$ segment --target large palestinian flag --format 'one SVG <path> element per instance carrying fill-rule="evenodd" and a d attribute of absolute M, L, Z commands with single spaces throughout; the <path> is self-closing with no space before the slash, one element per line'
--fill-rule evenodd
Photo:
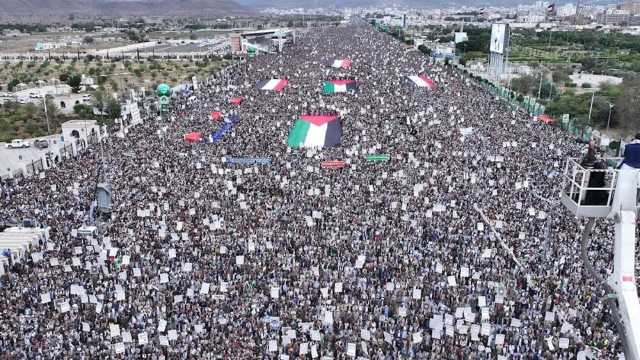
<path fill-rule="evenodd" d="M 341 137 L 342 133 L 341 122 L 337 115 L 302 115 L 299 119 L 295 121 L 294 125 L 291 129 L 288 138 L 288 146 L 293 148 L 310 147 L 333 147 L 341 144 Z"/>
<path fill-rule="evenodd" d="M 277 92 L 282 91 L 287 84 L 288 84 L 288 80 L 284 79 L 272 79 L 270 80 L 262 81 L 258 83 L 258 88 L 262 90 L 272 91 L 276 91 Z"/>
<path fill-rule="evenodd" d="M 331 66 L 334 68 L 338 68 L 347 69 L 351 67 L 352 63 L 352 61 L 348 59 L 343 59 L 341 60 L 335 60 L 332 64 Z"/>
<path fill-rule="evenodd" d="M 347 80 L 332 80 L 328 81 L 323 84 L 323 92 L 327 94 L 336 93 L 343 93 L 349 91 L 355 90 L 357 86 L 356 81 L 352 79 Z"/>
<path fill-rule="evenodd" d="M 425 87 L 430 89 L 431 90 L 435 90 L 437 86 L 436 85 L 434 81 L 429 77 L 426 75 L 417 75 L 412 76 L 408 76 L 408 77 L 416 87 Z"/>

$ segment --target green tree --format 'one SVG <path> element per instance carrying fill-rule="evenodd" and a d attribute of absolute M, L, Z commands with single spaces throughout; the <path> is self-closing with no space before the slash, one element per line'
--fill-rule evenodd
<path fill-rule="evenodd" d="M 422 44 L 418 46 L 418 50 L 422 52 L 424 54 L 428 56 L 431 56 L 432 50 L 423 44 Z"/>
<path fill-rule="evenodd" d="M 616 118 L 621 127 L 628 130 L 636 130 L 640 128 L 640 100 L 640 82 L 640 78 L 634 78 L 632 79 L 625 79 L 621 87 L 621 93 L 616 102 Z"/>
<path fill-rule="evenodd" d="M 107 116 L 111 119 L 115 119 L 121 116 L 121 106 L 119 102 L 113 98 L 110 98 L 108 101 L 106 110 Z"/>
<path fill-rule="evenodd" d="M 103 91 L 97 90 L 99 91 L 94 92 L 93 97 L 93 106 L 97 108 L 101 111 L 105 110 L 106 100 L 105 95 Z"/>
<path fill-rule="evenodd" d="M 14 78 L 8 83 L 7 88 L 9 91 L 13 91 L 15 88 L 20 82 L 19 80 Z"/>
<path fill-rule="evenodd" d="M 76 93 L 80 90 L 79 89 L 82 79 L 80 75 L 76 73 L 69 76 L 68 75 L 67 84 L 74 90 L 72 91 Z"/>
<path fill-rule="evenodd" d="M 543 99 L 551 98 L 553 96 L 559 95 L 558 91 L 553 84 L 554 83 L 544 80 L 546 81 L 543 81 L 540 93 L 540 97 Z"/>
<path fill-rule="evenodd" d="M 92 119 L 94 116 L 93 112 L 93 108 L 91 106 L 84 104 L 76 104 L 73 109 L 75 114 L 79 116 L 82 119 Z"/>
<path fill-rule="evenodd" d="M 535 77 L 528 75 L 513 79 L 511 83 L 513 89 L 519 93 L 525 95 L 532 94 L 534 88 L 537 83 Z M 537 95 L 537 87 L 536 90 Z"/>

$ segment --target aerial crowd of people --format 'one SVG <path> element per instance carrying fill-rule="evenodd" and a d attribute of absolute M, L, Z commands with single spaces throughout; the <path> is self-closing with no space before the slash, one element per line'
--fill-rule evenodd
<path fill-rule="evenodd" d="M 130 129 L 125 137 L 109 136 L 102 153 L 97 146 L 41 176 L 0 182 L 0 221 L 31 219 L 50 228 L 50 239 L 17 262 L 0 279 L 0 359 L 98 358 L 155 359 L 402 359 L 613 359 L 623 350 L 599 284 L 584 271 L 578 244 L 581 224 L 556 201 L 564 159 L 581 155 L 582 146 L 559 128 L 535 122 L 530 115 L 504 101 L 454 67 L 438 63 L 364 23 L 308 30 L 278 54 L 263 54 L 228 67 L 172 98 L 168 113 L 159 116 L 155 105 L 141 104 L 143 123 Z M 304 114 L 340 114 L 341 145 L 329 148 L 289 148 L 286 141 L 294 122 Z M 80 236 L 77 229 L 90 223 L 96 183 L 103 163 L 106 179 L 113 187 L 113 208 L 100 236 Z M 589 257 L 603 275 L 611 265 L 612 231 L 603 223 L 595 229 Z M 214 143 L 186 142 L 182 136 L 193 131 L 209 135 L 233 113 L 240 118 Z M 331 79 L 356 79 L 357 90 L 332 94 L 322 92 L 322 83 Z M 283 91 L 264 91 L 255 86 L 260 80 L 289 79 Z M 433 89 L 415 87 L 407 76 L 426 74 L 438 85 Z M 326 65 L 340 59 L 351 59 L 350 67 L 336 68 Z M 327 160 L 345 161 L 344 167 L 326 168 L 320 165 Z M 226 163 L 228 157 L 271 160 Z"/>

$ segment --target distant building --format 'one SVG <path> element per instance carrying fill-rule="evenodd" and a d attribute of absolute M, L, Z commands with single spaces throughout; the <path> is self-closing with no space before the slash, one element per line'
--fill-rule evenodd
<path fill-rule="evenodd" d="M 83 74 L 82 73 L 81 80 L 81 86 L 86 86 L 90 87 L 95 85 L 95 79 L 92 77 L 86 76 Z"/>
<path fill-rule="evenodd" d="M 98 125 L 96 120 L 71 120 L 61 124 L 62 131 L 61 138 L 64 143 L 71 143 L 76 147 L 84 148 L 90 144 L 94 144 L 101 139 L 104 133 L 105 133 L 103 128 L 102 131 L 100 125 Z"/>
<path fill-rule="evenodd" d="M 242 48 L 241 35 L 239 34 L 232 34 L 230 38 L 230 42 L 232 53 L 238 53 L 242 52 Z"/>
<path fill-rule="evenodd" d="M 632 15 L 640 14 L 640 1 L 638 2 L 629 2 L 621 4 L 617 7 L 621 10 L 627 11 Z"/>
<path fill-rule="evenodd" d="M 34 47 L 35 52 L 36 51 L 45 51 L 55 49 L 57 49 L 62 47 L 66 44 L 59 43 L 47 42 L 37 42 Z"/>
<path fill-rule="evenodd" d="M 533 14 L 528 14 L 518 19 L 521 21 L 527 23 L 540 23 L 545 21 L 547 16 L 543 15 Z"/>
<path fill-rule="evenodd" d="M 557 6 L 556 9 L 556 15 L 559 17 L 568 17 L 575 16 L 576 14 L 576 6 L 573 4 L 565 4 L 567 5 Z"/>
<path fill-rule="evenodd" d="M 606 25 L 629 25 L 631 19 L 631 15 L 629 11 L 623 10 L 611 9 L 606 10 L 597 17 L 597 22 Z"/>
<path fill-rule="evenodd" d="M 606 75 L 582 74 L 573 74 L 569 76 L 572 82 L 576 84 L 579 87 L 586 83 L 591 85 L 591 88 L 599 88 L 605 84 L 618 85 L 622 83 L 623 79 L 619 77 L 610 76 Z"/>
<path fill-rule="evenodd" d="M 277 52 L 280 46 L 288 42 L 293 41 L 295 35 L 292 30 L 284 28 L 276 28 L 272 29 L 244 32 L 240 34 L 241 42 L 241 52 L 245 52 L 249 49 L 257 50 L 267 52 Z"/>

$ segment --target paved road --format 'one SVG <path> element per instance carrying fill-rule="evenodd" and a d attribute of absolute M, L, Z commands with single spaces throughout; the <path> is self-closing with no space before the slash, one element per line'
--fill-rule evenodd
<path fill-rule="evenodd" d="M 58 155 L 62 146 L 59 140 L 59 135 L 53 135 L 50 137 L 51 143 L 50 148 L 46 149 L 40 149 L 34 146 L 33 143 L 36 139 L 47 139 L 47 137 L 29 139 L 32 145 L 31 147 L 18 149 L 7 148 L 6 143 L 0 142 L 0 177 L 4 177 L 8 176 L 19 169 L 23 169 L 28 164 L 39 160 L 45 158 L 47 152 L 51 151 Z"/>

